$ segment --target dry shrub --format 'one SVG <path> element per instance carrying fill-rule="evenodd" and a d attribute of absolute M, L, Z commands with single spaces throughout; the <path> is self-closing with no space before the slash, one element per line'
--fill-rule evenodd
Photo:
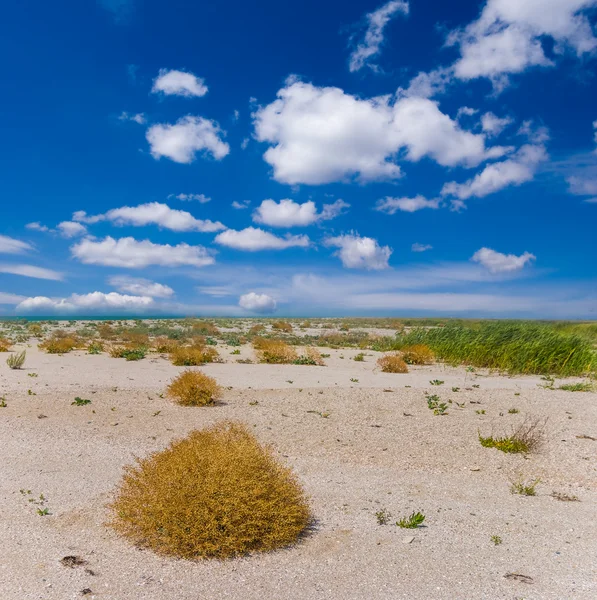
<path fill-rule="evenodd" d="M 125 474 L 115 499 L 111 505 L 112 519 L 110 525 L 136 545 L 152 549 L 160 554 L 188 559 L 227 558 L 254 552 L 265 552 L 290 545 L 296 541 L 310 523 L 310 511 L 304 491 L 292 471 L 276 460 L 272 449 L 262 446 L 242 423 L 223 422 L 206 429 L 193 431 L 186 438 L 173 442 L 169 447 L 125 468 Z"/>
<path fill-rule="evenodd" d="M 80 341 L 74 336 L 65 335 L 64 332 L 58 331 L 37 346 L 49 354 L 63 354 L 71 351 L 80 345 Z"/>
<path fill-rule="evenodd" d="M 249 330 L 249 334 L 250 334 L 254 335 L 259 334 L 265 331 L 265 326 L 261 324 L 259 324 L 252 326 Z"/>
<path fill-rule="evenodd" d="M 111 347 L 109 351 L 111 357 L 116 358 L 123 358 L 128 361 L 136 361 L 145 358 L 147 351 L 147 347 L 139 344 L 129 343 L 129 344 Z"/>
<path fill-rule="evenodd" d="M 257 351 L 258 359 L 260 363 L 279 364 L 285 364 L 292 363 L 298 359 L 297 351 L 282 340 L 274 340 L 263 338 L 257 338 L 254 342 L 254 347 Z"/>
<path fill-rule="evenodd" d="M 214 336 L 219 334 L 220 332 L 219 330 L 213 323 L 200 321 L 195 321 L 192 326 L 193 332 L 208 336 Z"/>
<path fill-rule="evenodd" d="M 325 364 L 323 358 L 321 354 L 316 348 L 312 347 L 306 347 L 304 353 L 293 361 L 294 364 L 307 365 L 324 366 Z"/>
<path fill-rule="evenodd" d="M 42 326 L 37 323 L 33 323 L 28 325 L 28 332 L 29 332 L 31 336 L 37 337 L 41 337 L 43 333 Z"/>
<path fill-rule="evenodd" d="M 100 324 L 97 328 L 98 334 L 101 339 L 106 340 L 112 340 L 116 337 L 116 333 L 109 323 L 107 322 Z"/>
<path fill-rule="evenodd" d="M 431 349 L 427 346 L 423 344 L 417 344 L 403 348 L 402 355 L 404 362 L 410 365 L 425 365 L 432 364 L 435 358 L 435 357 Z"/>
<path fill-rule="evenodd" d="M 150 342 L 148 334 L 135 331 L 131 330 L 125 330 L 120 334 L 120 339 L 128 344 L 138 346 L 143 346 L 148 347 L 150 344 Z"/>
<path fill-rule="evenodd" d="M 216 380 L 198 371 L 186 370 L 172 380 L 167 389 L 166 394 L 168 397 L 174 399 L 178 404 L 186 406 L 204 406 L 214 404 L 221 394 L 221 390 L 216 381 Z"/>
<path fill-rule="evenodd" d="M 396 353 L 394 354 L 388 354 L 383 356 L 378 359 L 377 364 L 381 368 L 382 372 L 391 373 L 408 373 L 408 367 L 400 354 Z"/>
<path fill-rule="evenodd" d="M 283 321 L 277 321 L 272 324 L 272 330 L 288 333 L 291 333 L 293 330 L 292 326 L 290 323 Z"/>
<path fill-rule="evenodd" d="M 178 366 L 196 366 L 218 361 L 219 355 L 216 349 L 212 347 L 206 347 L 199 345 L 194 346 L 176 347 L 170 353 L 170 359 L 173 365 Z"/>
<path fill-rule="evenodd" d="M 0 338 L 0 352 L 8 352 L 12 346 L 12 342 L 8 339 L 4 338 Z"/>
<path fill-rule="evenodd" d="M 163 353 L 170 353 L 180 346 L 179 342 L 177 340 L 171 339 L 165 336 L 157 337 L 153 342 L 153 347 L 156 352 Z"/>

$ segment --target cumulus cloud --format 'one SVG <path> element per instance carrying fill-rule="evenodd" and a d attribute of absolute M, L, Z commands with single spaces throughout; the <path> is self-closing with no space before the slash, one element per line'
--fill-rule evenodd
<path fill-rule="evenodd" d="M 78 211 L 73 214 L 73 221 L 88 223 L 96 223 L 102 221 L 109 221 L 118 226 L 141 226 L 154 225 L 177 232 L 195 231 L 202 232 L 215 232 L 225 229 L 223 223 L 197 219 L 188 212 L 170 208 L 168 205 L 156 202 L 152 202 L 132 207 L 126 206 L 110 210 L 103 214 L 90 216 L 84 211 Z"/>
<path fill-rule="evenodd" d="M 108 236 L 102 240 L 97 241 L 86 238 L 71 246 L 71 254 L 82 263 L 116 267 L 137 268 L 142 268 L 152 265 L 173 267 L 180 266 L 190 266 L 201 267 L 214 264 L 215 260 L 210 252 L 203 246 L 192 246 L 182 242 L 176 246 L 156 244 L 148 240 L 139 241 L 131 237 L 116 239 Z"/>
<path fill-rule="evenodd" d="M 526 252 L 519 256 L 512 254 L 507 255 L 485 247 L 483 247 L 472 256 L 471 260 L 482 265 L 492 273 L 506 273 L 520 270 L 527 264 L 536 259 L 533 254 Z"/>
<path fill-rule="evenodd" d="M 212 199 L 204 194 L 187 194 L 181 193 L 177 195 L 171 194 L 167 197 L 169 198 L 173 197 L 182 201 L 196 201 L 202 204 L 210 202 Z"/>
<path fill-rule="evenodd" d="M 67 298 L 51 298 L 43 296 L 29 297 L 19 303 L 16 307 L 16 312 L 21 314 L 26 313 L 43 313 L 47 312 L 60 313 L 82 312 L 87 313 L 120 311 L 125 312 L 143 310 L 152 306 L 154 302 L 152 298 L 145 296 L 137 296 L 123 295 L 115 292 L 105 293 L 96 291 L 88 294 L 73 294 Z"/>
<path fill-rule="evenodd" d="M 342 236 L 331 237 L 324 240 L 324 246 L 340 248 L 335 254 L 340 258 L 344 267 L 354 269 L 379 270 L 389 268 L 388 261 L 393 251 L 387 246 L 380 246 L 377 240 L 367 237 L 361 237 L 356 234 L 347 234 Z"/>
<path fill-rule="evenodd" d="M 432 245 L 426 244 L 417 243 L 413 243 L 411 247 L 411 251 L 421 253 L 419 252 L 424 252 L 432 249 L 433 247 Z"/>
<path fill-rule="evenodd" d="M 167 298 L 174 295 L 174 290 L 168 286 L 146 279 L 127 276 L 112 276 L 108 281 L 111 286 L 115 287 L 118 291 L 132 294 L 136 296 L 148 296 L 154 298 Z"/>
<path fill-rule="evenodd" d="M 39 222 L 33 222 L 26 224 L 26 228 L 31 230 L 43 232 L 48 232 L 49 228 Z"/>
<path fill-rule="evenodd" d="M 440 94 L 444 93 L 453 80 L 453 70 L 448 67 L 440 67 L 429 72 L 419 72 L 409 83 L 409 87 L 405 89 L 401 88 L 398 89 L 398 96 L 413 96 L 423 98 L 430 98 Z"/>
<path fill-rule="evenodd" d="M 314 202 L 310 201 L 300 204 L 290 199 L 283 199 L 278 203 L 273 200 L 269 199 L 263 201 L 260 206 L 256 208 L 253 214 L 253 221 L 259 223 L 275 227 L 284 227 L 307 226 L 315 223 L 321 221 L 334 219 L 341 214 L 343 209 L 351 206 L 340 199 L 331 204 L 324 204 L 321 212 L 318 212 Z"/>
<path fill-rule="evenodd" d="M 267 294 L 258 294 L 254 292 L 251 292 L 240 296 L 238 305 L 244 309 L 253 312 L 263 314 L 273 313 L 276 310 L 277 306 L 276 300 Z"/>
<path fill-rule="evenodd" d="M 63 221 L 57 225 L 57 229 L 61 236 L 67 238 L 71 238 L 81 236 L 87 234 L 87 228 L 82 224 L 78 222 L 72 221 Z"/>
<path fill-rule="evenodd" d="M 131 114 L 125 111 L 124 110 L 118 118 L 118 119 L 122 121 L 129 121 L 134 122 L 141 125 L 145 124 L 148 121 L 143 113 Z"/>
<path fill-rule="evenodd" d="M 229 229 L 217 235 L 215 239 L 216 243 L 221 245 L 240 250 L 250 251 L 271 250 L 279 250 L 294 247 L 307 247 L 311 244 L 307 235 L 293 235 L 287 234 L 282 238 L 259 228 L 249 227 L 239 231 Z"/>
<path fill-rule="evenodd" d="M 34 249 L 32 245 L 26 242 L 7 236 L 0 234 L 0 253 L 11 254 L 21 254 Z"/>
<path fill-rule="evenodd" d="M 195 160 L 197 152 L 201 152 L 205 155 L 211 155 L 215 160 L 220 160 L 229 154 L 230 148 L 228 144 L 221 139 L 223 134 L 217 122 L 200 117 L 191 115 L 180 118 L 175 124 L 157 124 L 150 127 L 145 134 L 150 147 L 151 154 L 156 160 L 163 156 L 177 163 L 190 164 Z"/>
<path fill-rule="evenodd" d="M 596 0 L 551 0 L 546 4 L 546 0 L 488 0 L 479 17 L 465 28 L 451 33 L 447 41 L 448 45 L 458 45 L 461 55 L 454 66 L 455 76 L 463 81 L 485 76 L 492 80 L 497 91 L 507 85 L 509 75 L 520 73 L 533 66 L 549 67 L 555 63 L 545 55 L 541 41 L 543 37 L 551 37 L 555 43 L 554 50 L 557 55 L 571 49 L 578 57 L 597 48 L 597 41 L 585 12 L 597 4 Z"/>
<path fill-rule="evenodd" d="M 481 120 L 482 130 L 491 136 L 496 136 L 500 134 L 505 128 L 514 121 L 508 117 L 500 118 L 491 112 L 488 112 L 482 115 Z"/>
<path fill-rule="evenodd" d="M 376 202 L 375 210 L 392 215 L 399 211 L 408 212 L 412 213 L 427 208 L 434 209 L 438 209 L 440 205 L 440 199 L 428 199 L 421 195 L 418 195 L 412 198 L 404 197 L 399 198 L 387 197 Z"/>
<path fill-rule="evenodd" d="M 0 273 L 3 273 L 16 275 L 33 278 L 59 281 L 63 279 L 63 274 L 50 269 L 24 264 L 0 264 Z"/>
<path fill-rule="evenodd" d="M 384 29 L 388 22 L 394 17 L 399 14 L 407 15 L 409 11 L 409 6 L 408 2 L 399 0 L 391 0 L 376 10 L 366 15 L 367 29 L 363 41 L 358 44 L 355 50 L 351 53 L 349 61 L 349 69 L 352 73 L 358 71 L 366 65 L 376 68 L 372 65 L 368 64 L 370 59 L 379 54 L 384 40 Z"/>
<path fill-rule="evenodd" d="M 192 73 L 178 70 L 160 69 L 158 76 L 154 80 L 152 90 L 153 93 L 162 93 L 166 95 L 175 95 L 187 97 L 201 97 L 208 93 L 208 88 L 205 84 L 204 79 L 198 77 Z"/>
<path fill-rule="evenodd" d="M 362 181 L 398 179 L 401 175 L 400 167 L 395 161 L 396 154 L 402 149 L 406 161 L 417 161 L 427 156 L 443 166 L 473 167 L 489 158 L 498 158 L 509 150 L 501 147 L 486 148 L 484 134 L 476 134 L 463 130 L 458 123 L 440 111 L 437 103 L 425 98 L 387 96 L 361 100 L 338 88 L 328 87 L 319 88 L 311 84 L 289 79 L 285 87 L 277 92 L 278 99 L 254 113 L 255 137 L 262 142 L 273 144 L 264 154 L 264 160 L 272 166 L 274 180 L 289 184 L 320 184 L 349 180 L 355 177 Z"/>
<path fill-rule="evenodd" d="M 0 304 L 5 305 L 14 305 L 18 304 L 26 298 L 26 297 L 15 294 L 0 292 Z"/>
<path fill-rule="evenodd" d="M 460 201 L 475 197 L 483 197 L 496 192 L 510 185 L 518 186 L 533 179 L 538 166 L 549 158 L 543 145 L 524 144 L 511 158 L 504 161 L 489 164 L 473 178 L 463 183 L 451 182 L 444 184 L 441 192 L 442 196 L 455 196 Z M 456 206 L 461 206 L 461 202 L 456 201 Z"/>

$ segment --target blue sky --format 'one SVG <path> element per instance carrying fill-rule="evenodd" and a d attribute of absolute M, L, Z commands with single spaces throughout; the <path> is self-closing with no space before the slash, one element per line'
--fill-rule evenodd
<path fill-rule="evenodd" d="M 597 314 L 596 238 L 597 206 L 597 0 L 504 0 L 441 2 L 436 0 L 342 1 L 189 3 L 178 0 L 66 0 L 59 5 L 34 0 L 7 5 L 1 26 L 0 49 L 5 57 L 0 100 L 3 142 L 1 148 L 0 315 L 180 314 L 217 315 L 434 315 L 484 317 L 595 318 Z"/>

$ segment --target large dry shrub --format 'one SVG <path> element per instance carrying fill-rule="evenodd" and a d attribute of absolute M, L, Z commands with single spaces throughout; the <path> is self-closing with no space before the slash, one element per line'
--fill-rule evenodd
<path fill-rule="evenodd" d="M 170 358 L 173 365 L 178 366 L 196 366 L 208 363 L 215 362 L 219 359 L 219 355 L 216 349 L 212 347 L 206 347 L 199 345 L 193 346 L 181 346 L 173 349 L 170 354 Z"/>
<path fill-rule="evenodd" d="M 400 354 L 396 353 L 394 354 L 388 354 L 383 356 L 378 359 L 377 363 L 383 372 L 390 373 L 408 373 L 408 367 Z"/>
<path fill-rule="evenodd" d="M 221 390 L 215 379 L 204 374 L 199 371 L 185 370 L 170 383 L 166 391 L 166 395 L 176 401 L 178 404 L 186 406 L 204 406 L 214 404 L 221 394 Z"/>
<path fill-rule="evenodd" d="M 209 336 L 214 336 L 219 334 L 220 332 L 217 326 L 212 323 L 203 321 L 195 321 L 192 326 L 193 332 L 196 333 Z"/>
<path fill-rule="evenodd" d="M 10 340 L 6 338 L 0 338 L 0 352 L 8 352 L 12 346 L 12 344 Z"/>
<path fill-rule="evenodd" d="M 417 345 L 408 346 L 402 349 L 402 356 L 405 363 L 412 365 L 425 365 L 432 364 L 435 358 L 434 354 L 430 348 L 423 344 L 415 344 Z"/>
<path fill-rule="evenodd" d="M 174 442 L 165 450 L 157 452 L 127 468 L 116 497 L 110 507 L 113 516 L 111 526 L 135 544 L 163 554 L 187 559 L 226 558 L 249 553 L 270 551 L 294 543 L 310 522 L 310 511 L 305 494 L 292 471 L 277 461 L 271 449 L 262 446 L 243 424 L 232 422 L 223 422 L 202 430 L 193 431 L 185 438 Z"/>
<path fill-rule="evenodd" d="M 258 324 L 253 326 L 249 329 L 249 334 L 256 335 L 261 333 L 265 331 L 266 327 L 262 324 Z"/>
<path fill-rule="evenodd" d="M 156 352 L 163 353 L 170 353 L 180 346 L 179 340 L 171 339 L 165 336 L 161 336 L 156 338 L 153 342 L 153 347 Z"/>
<path fill-rule="evenodd" d="M 273 364 L 286 364 L 295 362 L 298 358 L 296 350 L 285 342 L 280 340 L 274 340 L 263 338 L 256 338 L 253 344 L 257 352 L 259 362 Z"/>

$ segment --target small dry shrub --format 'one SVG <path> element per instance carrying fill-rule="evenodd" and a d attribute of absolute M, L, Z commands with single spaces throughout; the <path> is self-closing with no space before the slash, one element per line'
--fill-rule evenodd
<path fill-rule="evenodd" d="M 108 322 L 98 325 L 97 329 L 99 337 L 104 340 L 112 340 L 116 338 L 116 333 Z"/>
<path fill-rule="evenodd" d="M 287 322 L 283 321 L 277 321 L 272 324 L 272 330 L 288 333 L 290 333 L 294 330 L 291 324 Z"/>
<path fill-rule="evenodd" d="M 39 348 L 44 350 L 47 354 L 62 354 L 70 352 L 77 347 L 80 343 L 74 336 L 64 335 L 60 332 L 57 331 L 50 337 L 38 345 Z"/>
<path fill-rule="evenodd" d="M 274 340 L 263 338 L 257 338 L 254 342 L 254 347 L 257 351 L 258 360 L 262 363 L 277 364 L 287 364 L 292 363 L 298 359 L 298 355 L 295 349 L 282 340 Z"/>
<path fill-rule="evenodd" d="M 546 418 L 537 418 L 528 416 L 520 425 L 514 429 L 510 435 L 494 436 L 483 437 L 479 432 L 479 441 L 483 447 L 491 447 L 496 448 L 506 453 L 531 453 L 539 450 L 545 439 Z"/>
<path fill-rule="evenodd" d="M 16 370 L 21 369 L 24 364 L 26 357 L 26 352 L 24 349 L 21 353 L 10 354 L 6 361 L 6 363 L 10 369 Z"/>
<path fill-rule="evenodd" d="M 164 336 L 156 338 L 153 342 L 153 347 L 156 352 L 163 353 L 170 353 L 180 346 L 178 340 L 171 339 Z"/>
<path fill-rule="evenodd" d="M 378 359 L 377 364 L 381 368 L 382 372 L 391 373 L 408 373 L 408 367 L 406 363 L 400 354 L 396 353 L 397 354 L 388 354 L 383 356 Z"/>
<path fill-rule="evenodd" d="M 199 345 L 193 346 L 182 346 L 174 348 L 170 354 L 170 359 L 173 365 L 178 366 L 196 366 L 205 364 L 215 362 L 219 359 L 219 355 L 216 349 L 212 347 L 206 347 Z"/>
<path fill-rule="evenodd" d="M 109 351 L 111 357 L 116 358 L 123 358 L 128 361 L 136 361 L 145 358 L 147 352 L 147 348 L 146 346 L 130 343 L 129 344 L 111 347 Z"/>
<path fill-rule="evenodd" d="M 41 325 L 37 323 L 33 323 L 28 325 L 28 331 L 31 336 L 36 337 L 41 337 L 43 333 L 43 330 Z"/>
<path fill-rule="evenodd" d="M 150 342 L 148 334 L 135 331 L 131 330 L 125 330 L 120 334 L 120 339 L 128 344 L 138 346 L 143 346 L 148 347 L 150 344 Z"/>
<path fill-rule="evenodd" d="M 8 352 L 12 346 L 12 345 L 11 341 L 6 338 L 0 338 L 0 352 Z"/>
<path fill-rule="evenodd" d="M 221 390 L 216 381 L 216 380 L 198 371 L 186 370 L 172 380 L 167 389 L 166 393 L 168 397 L 174 399 L 178 404 L 186 406 L 204 406 L 214 404 L 221 394 Z"/>
<path fill-rule="evenodd" d="M 261 333 L 265 331 L 265 326 L 261 324 L 259 324 L 252 326 L 249 330 L 249 334 L 256 335 Z"/>
<path fill-rule="evenodd" d="M 293 544 L 308 526 L 311 518 L 306 495 L 291 469 L 278 462 L 271 448 L 262 446 L 242 423 L 223 422 L 206 429 L 193 431 L 185 438 L 174 442 L 165 450 L 157 452 L 127 468 L 115 499 L 110 506 L 112 516 L 111 527 L 137 545 L 149 548 L 160 554 L 188 559 L 227 558 L 254 552 L 266 552 Z"/>
<path fill-rule="evenodd" d="M 428 346 L 420 344 L 405 347 L 402 351 L 403 361 L 410 365 L 427 365 L 432 364 L 435 358 L 434 354 Z"/>
<path fill-rule="evenodd" d="M 193 332 L 196 333 L 208 336 L 214 336 L 220 333 L 219 329 L 213 323 L 201 321 L 195 321 L 192 326 Z"/>

